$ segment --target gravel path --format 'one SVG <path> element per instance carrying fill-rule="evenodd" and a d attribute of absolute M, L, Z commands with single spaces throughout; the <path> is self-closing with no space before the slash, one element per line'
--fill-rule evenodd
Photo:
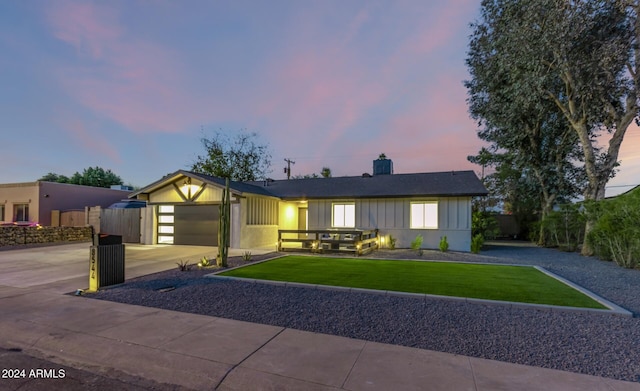
<path fill-rule="evenodd" d="M 594 375 L 640 383 L 640 270 L 627 270 L 610 263 L 572 253 L 527 246 L 492 245 L 480 255 L 463 253 L 426 251 L 421 259 L 538 265 L 566 278 L 633 312 L 633 318 L 591 313 L 554 312 L 434 299 L 426 301 L 410 298 L 287 287 L 200 278 L 211 271 L 193 270 L 189 272 L 172 270 L 131 280 L 122 285 L 101 291 L 88 297 L 227 318 L 380 342 Z M 381 250 L 370 255 L 381 258 L 416 258 L 416 254 L 406 250 Z M 163 293 L 159 290 L 169 286 L 177 288 Z M 238 259 L 232 259 L 231 266 L 244 262 Z"/>

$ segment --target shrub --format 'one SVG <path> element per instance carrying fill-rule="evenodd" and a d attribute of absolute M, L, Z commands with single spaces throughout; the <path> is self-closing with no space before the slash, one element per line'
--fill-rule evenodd
<path fill-rule="evenodd" d="M 475 254 L 478 254 L 481 250 L 482 247 L 484 243 L 484 238 L 481 234 L 477 234 L 472 237 L 471 244 L 471 252 Z"/>
<path fill-rule="evenodd" d="M 474 237 L 479 234 L 488 239 L 493 239 L 497 238 L 500 234 L 500 230 L 496 218 L 494 217 L 495 213 L 490 212 L 486 211 L 477 210 L 472 213 L 472 234 Z"/>
<path fill-rule="evenodd" d="M 593 227 L 587 239 L 595 254 L 605 260 L 612 260 L 620 266 L 628 268 L 634 268 L 640 264 L 640 217 L 640 191 L 635 191 L 615 198 L 587 204 L 587 208 Z"/>
<path fill-rule="evenodd" d="M 449 245 L 447 240 L 447 236 L 444 236 L 440 238 L 439 248 L 441 252 L 447 252 L 449 248 Z"/>
<path fill-rule="evenodd" d="M 388 243 L 389 249 L 394 250 L 396 247 L 396 241 L 398 240 L 391 235 L 389 235 L 389 239 Z"/>
<path fill-rule="evenodd" d="M 422 247 L 423 239 L 422 235 L 418 234 L 414 240 L 412 241 L 411 246 L 412 249 L 417 251 L 418 253 L 418 255 L 422 256 L 423 255 L 423 251 L 421 247 Z"/>
<path fill-rule="evenodd" d="M 185 260 L 181 260 L 178 262 L 176 262 L 180 271 L 189 271 L 193 265 L 188 262 L 190 261 Z"/>
<path fill-rule="evenodd" d="M 245 251 L 243 255 L 242 254 L 242 259 L 246 262 L 247 262 L 251 261 L 252 255 L 250 251 Z"/>
<path fill-rule="evenodd" d="M 201 261 L 198 264 L 199 267 L 207 267 L 211 265 L 209 258 L 203 257 Z"/>
<path fill-rule="evenodd" d="M 566 251 L 576 251 L 583 242 L 586 222 L 586 215 L 585 210 L 581 205 L 575 204 L 566 204 L 560 206 L 558 210 L 553 211 L 540 222 L 539 230 L 540 234 L 537 241 L 541 245 L 557 247 Z"/>

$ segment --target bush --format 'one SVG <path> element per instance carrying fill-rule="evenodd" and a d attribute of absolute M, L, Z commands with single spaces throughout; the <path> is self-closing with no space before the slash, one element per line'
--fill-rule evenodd
<path fill-rule="evenodd" d="M 484 238 L 491 239 L 495 239 L 500 235 L 500 231 L 497 220 L 492 212 L 484 211 L 477 210 L 472 213 L 472 232 L 473 238 L 480 233 Z"/>
<path fill-rule="evenodd" d="M 587 209 L 589 213 L 589 219 L 593 223 L 593 227 L 587 239 L 593 250 L 595 255 L 605 260 L 612 260 L 620 266 L 628 268 L 634 268 L 640 264 L 640 190 L 635 191 L 615 198 L 587 204 Z"/>
<path fill-rule="evenodd" d="M 391 235 L 389 235 L 389 239 L 388 243 L 389 249 L 394 250 L 396 246 L 396 241 L 398 240 Z"/>
<path fill-rule="evenodd" d="M 412 241 L 411 246 L 412 249 L 417 251 L 418 253 L 418 255 L 422 256 L 423 252 L 422 248 L 423 239 L 422 235 L 418 234 L 414 240 Z"/>
<path fill-rule="evenodd" d="M 187 271 L 191 270 L 192 264 L 187 260 L 180 260 L 180 261 L 175 263 L 178 265 L 178 269 L 181 271 Z"/>
<path fill-rule="evenodd" d="M 442 236 L 439 245 L 440 252 L 447 252 L 449 248 L 449 245 L 447 240 L 447 236 Z"/>
<path fill-rule="evenodd" d="M 242 257 L 245 262 L 247 262 L 251 261 L 252 257 L 252 253 L 249 251 L 245 251 L 245 252 Z"/>
<path fill-rule="evenodd" d="M 209 259 L 205 257 L 203 257 L 201 261 L 198 263 L 198 267 L 209 267 L 211 264 Z"/>
<path fill-rule="evenodd" d="M 472 237 L 471 243 L 471 247 L 470 249 L 472 253 L 477 254 L 480 252 L 482 247 L 484 243 L 484 238 L 481 234 L 477 234 Z"/>
<path fill-rule="evenodd" d="M 542 236 L 537 238 L 537 242 L 548 247 L 557 247 L 565 251 L 576 251 L 584 241 L 584 237 L 586 221 L 586 216 L 585 209 L 580 204 L 566 204 L 560 206 L 557 211 L 553 211 L 540 222 L 536 232 L 540 232 Z"/>

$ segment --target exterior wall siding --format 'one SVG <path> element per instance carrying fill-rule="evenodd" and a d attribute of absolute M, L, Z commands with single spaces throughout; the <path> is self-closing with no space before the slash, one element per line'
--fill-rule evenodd
<path fill-rule="evenodd" d="M 235 248 L 256 248 L 273 246 L 275 249 L 278 235 L 278 229 L 295 229 L 293 228 L 283 228 L 289 226 L 289 220 L 294 219 L 297 225 L 297 213 L 293 217 L 288 215 L 290 208 L 284 208 L 288 203 L 279 202 L 276 198 L 257 196 L 248 196 L 250 197 L 240 199 L 237 215 L 237 220 L 233 220 L 237 226 L 234 230 L 234 225 L 232 222 L 232 246 L 235 245 Z M 257 212 L 268 214 L 277 213 L 277 219 L 281 224 L 248 224 L 248 221 L 258 222 L 262 221 L 275 222 L 268 216 L 255 216 Z M 257 199 L 257 205 L 267 206 L 266 210 L 254 210 L 254 215 L 248 216 L 249 211 L 248 204 L 250 202 L 255 203 Z"/>
<path fill-rule="evenodd" d="M 415 198 L 381 199 L 321 200 L 311 200 L 308 204 L 310 229 L 324 229 L 331 228 L 332 203 L 345 201 L 355 202 L 356 228 L 361 229 L 379 229 L 381 235 L 386 238 L 390 235 L 397 239 L 396 248 L 408 248 L 418 234 L 423 236 L 423 248 L 438 249 L 441 236 L 446 236 L 451 250 L 460 251 L 469 251 L 471 235 L 471 197 L 443 197 L 441 198 Z M 438 229 L 410 229 L 410 206 L 412 201 L 438 201 Z"/>

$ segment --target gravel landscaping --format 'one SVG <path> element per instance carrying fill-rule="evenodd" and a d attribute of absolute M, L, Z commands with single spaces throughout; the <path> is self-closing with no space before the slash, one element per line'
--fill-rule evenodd
<path fill-rule="evenodd" d="M 573 312 L 559 312 L 433 299 L 422 300 L 411 298 L 288 287 L 204 278 L 211 270 L 195 270 L 181 272 L 176 269 L 131 280 L 124 284 L 106 289 L 87 297 L 273 325 L 385 343 L 401 345 L 606 377 L 640 383 L 640 270 L 623 269 L 614 264 L 572 253 L 527 246 L 491 245 L 479 255 L 465 253 L 428 251 L 421 257 L 408 250 L 382 250 L 372 253 L 370 257 L 538 265 L 592 291 L 634 313 L 634 318 L 604 314 Z M 229 266 L 247 264 L 239 258 L 232 258 Z M 253 256 L 253 261 L 263 260 L 266 256 Z"/>

